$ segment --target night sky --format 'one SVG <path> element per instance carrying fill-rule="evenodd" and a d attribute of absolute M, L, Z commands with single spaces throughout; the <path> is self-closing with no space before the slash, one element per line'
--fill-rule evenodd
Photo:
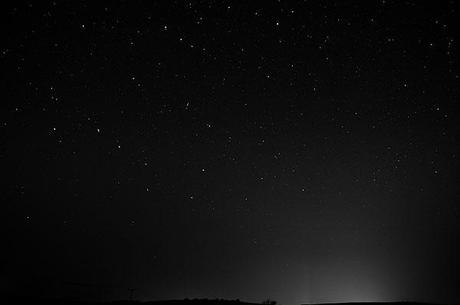
<path fill-rule="evenodd" d="M 460 18 L 453 1 L 331 1 L 56 1 L 14 2 L 1 5 L 1 52 L 0 155 L 3 246 L 0 282 L 3 293 L 41 297 L 74 297 L 90 299 L 128 299 L 130 288 L 136 288 L 134 298 L 141 300 L 200 298 L 240 299 L 257 303 L 269 297 L 284 305 L 312 302 L 395 301 L 460 302 L 460 109 L 459 39 L 455 21 Z"/>

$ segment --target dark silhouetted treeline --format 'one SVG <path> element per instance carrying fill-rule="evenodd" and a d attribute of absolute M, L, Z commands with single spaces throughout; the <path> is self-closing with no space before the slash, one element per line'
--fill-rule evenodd
<path fill-rule="evenodd" d="M 94 302 L 69 299 L 47 299 L 41 298 L 19 297 L 9 296 L 3 298 L 2 304 L 15 305 L 23 304 L 26 305 L 262 305 L 257 303 L 251 303 L 238 300 L 210 299 L 193 299 L 175 300 L 153 301 L 149 301 L 145 302 L 133 300 L 108 301 L 104 302 Z M 374 302 L 376 303 L 368 302 L 361 303 L 333 303 L 311 304 L 298 304 L 301 305 L 441 305 L 439 304 L 422 303 L 410 302 Z M 276 304 L 276 301 L 271 300 L 271 305 Z M 262 301 L 262 304 L 268 304 L 268 301 Z"/>

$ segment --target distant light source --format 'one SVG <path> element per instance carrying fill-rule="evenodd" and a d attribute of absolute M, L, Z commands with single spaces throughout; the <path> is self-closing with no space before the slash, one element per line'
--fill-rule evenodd
<path fill-rule="evenodd" d="M 388 283 L 386 281 L 387 277 L 385 269 L 381 262 L 371 262 L 368 260 L 353 259 L 351 260 L 325 260 L 312 269 L 312 273 L 309 277 L 309 285 L 308 289 L 309 293 L 308 302 L 313 303 L 357 302 L 381 302 L 389 299 Z"/>

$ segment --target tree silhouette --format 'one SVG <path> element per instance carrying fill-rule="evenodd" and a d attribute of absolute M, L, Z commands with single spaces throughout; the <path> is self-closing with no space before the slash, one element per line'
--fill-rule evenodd
<path fill-rule="evenodd" d="M 262 301 L 262 304 L 265 305 L 277 305 L 277 301 L 273 300 L 269 298 L 265 299 L 267 300 Z"/>

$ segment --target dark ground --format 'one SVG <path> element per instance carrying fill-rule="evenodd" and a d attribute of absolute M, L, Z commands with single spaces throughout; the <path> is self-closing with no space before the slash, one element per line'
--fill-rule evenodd
<path fill-rule="evenodd" d="M 48 299 L 30 298 L 18 297 L 18 298 L 7 296 L 7 304 L 53 305 L 259 305 L 259 303 L 251 303 L 238 300 L 210 299 L 195 299 L 173 300 L 151 301 L 145 301 L 145 302 L 133 300 L 134 301 L 124 300 L 116 301 L 98 302 L 84 301 L 72 299 Z M 332 303 L 310 304 L 300 304 L 303 305 L 441 305 L 439 304 L 412 302 L 352 302 L 348 303 Z"/>

